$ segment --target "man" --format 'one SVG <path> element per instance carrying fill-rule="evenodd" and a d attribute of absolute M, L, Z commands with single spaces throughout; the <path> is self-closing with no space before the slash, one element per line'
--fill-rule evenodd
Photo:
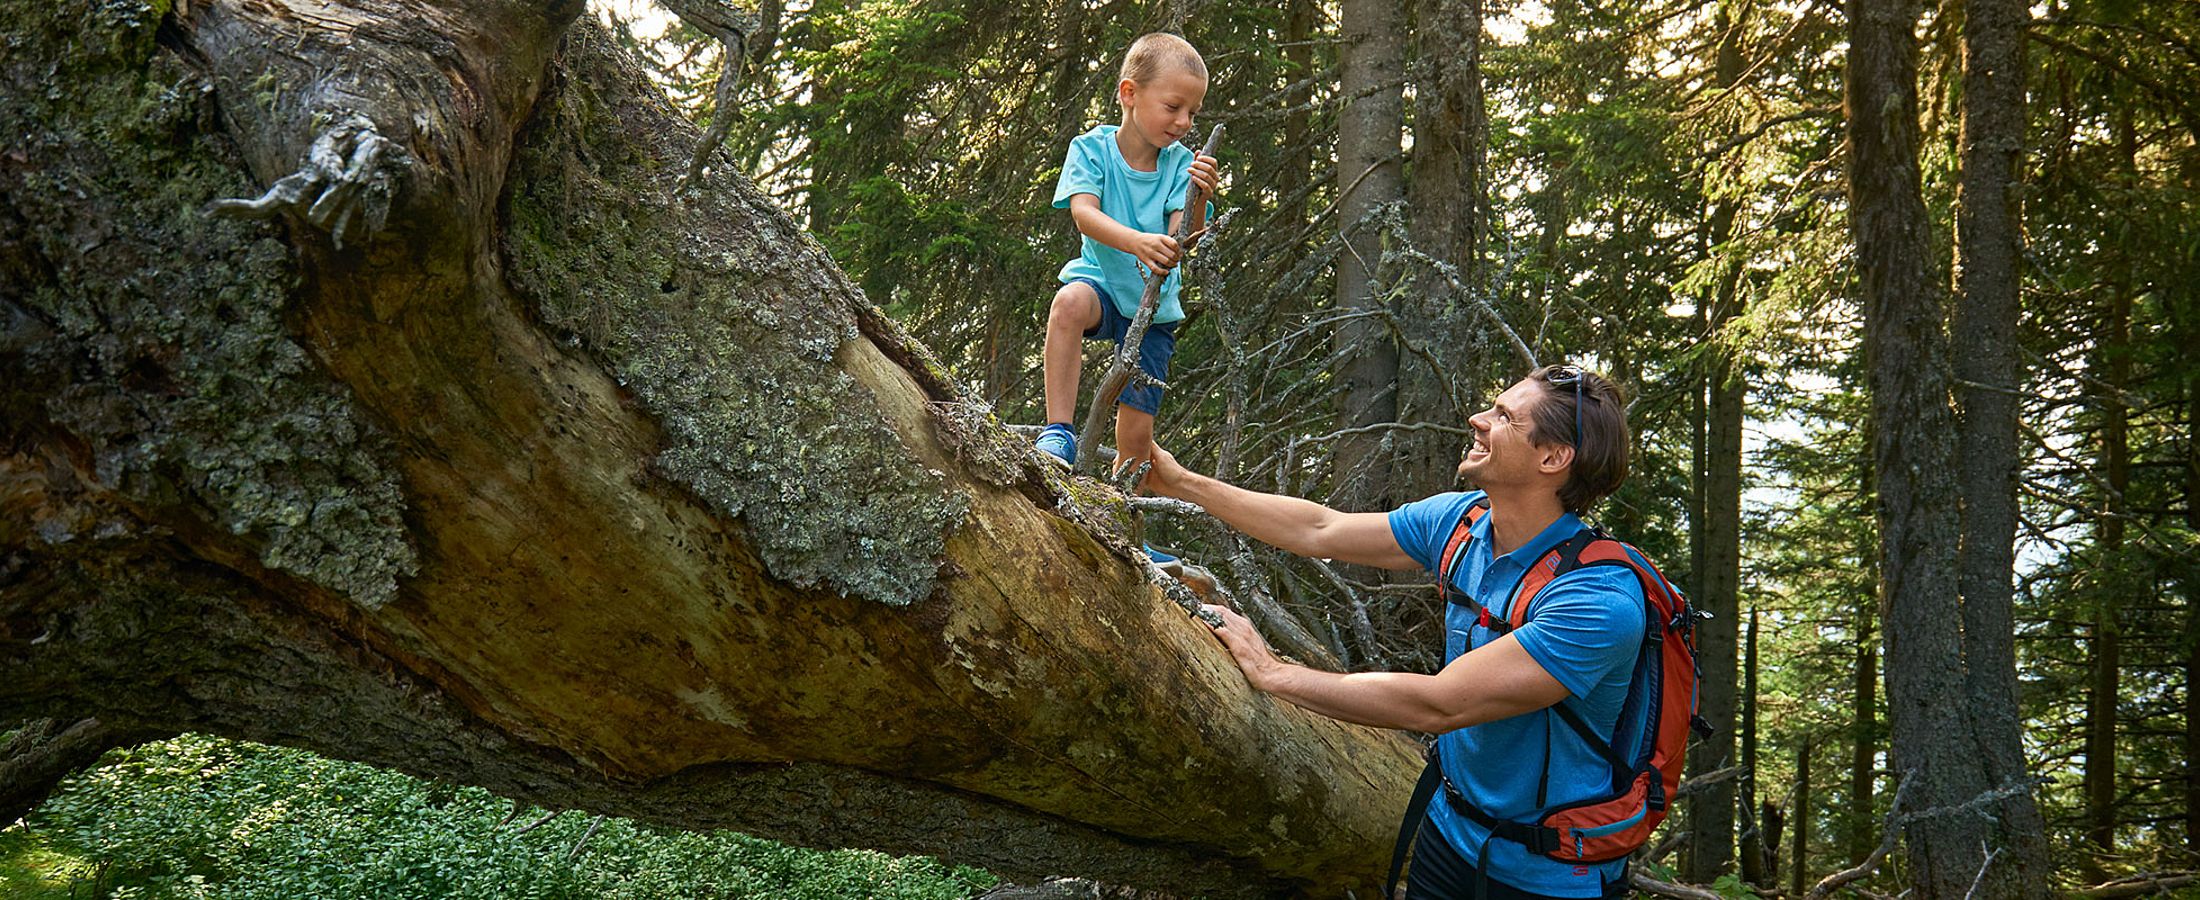
<path fill-rule="evenodd" d="M 1408 898 L 1583 898 L 1625 895 L 1623 861 L 1574 866 L 1492 833 L 1483 821 L 1533 822 L 1548 809 L 1604 796 L 1613 787 L 1613 765 L 1553 712 L 1562 700 L 1611 745 L 1645 631 L 1643 587 L 1627 567 L 1591 565 L 1562 574 L 1537 593 L 1531 619 L 1507 634 L 1502 629 L 1514 588 L 1543 555 L 1586 529 L 1578 516 L 1619 486 L 1627 472 L 1629 438 L 1621 394 L 1608 380 L 1576 366 L 1539 367 L 1468 421 L 1474 435 L 1457 471 L 1479 491 L 1441 494 L 1383 513 L 1343 513 L 1310 501 L 1249 491 L 1185 470 L 1164 451 L 1157 455 L 1147 488 L 1192 502 L 1253 537 L 1296 554 L 1386 568 L 1440 571 L 1447 540 L 1472 505 L 1488 502 L 1452 568 L 1451 586 L 1497 619 L 1495 630 L 1461 603 L 1446 603 L 1445 665 L 1434 675 L 1380 672 L 1336 674 L 1282 662 L 1242 615 L 1214 606 L 1224 621 L 1215 631 L 1255 688 L 1324 715 L 1360 724 L 1437 734 L 1442 773 L 1457 794 L 1431 803 L 1408 879 Z"/>

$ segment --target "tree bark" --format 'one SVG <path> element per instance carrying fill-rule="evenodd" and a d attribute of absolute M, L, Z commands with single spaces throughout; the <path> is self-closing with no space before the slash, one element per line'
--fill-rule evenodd
<path fill-rule="evenodd" d="M 1345 0 L 1340 9 L 1342 106 L 1338 123 L 1337 220 L 1346 240 L 1337 258 L 1336 312 L 1356 314 L 1339 325 L 1332 345 L 1338 377 L 1339 428 L 1356 428 L 1398 420 L 1398 345 L 1393 333 L 1388 300 L 1371 287 L 1382 257 L 1382 226 L 1373 213 L 1403 200 L 1401 172 L 1404 0 Z M 1395 461 L 1395 436 L 1385 430 L 1345 436 L 1336 441 L 1333 505 L 1351 511 L 1384 510 L 1394 505 L 1391 474 Z"/>
<path fill-rule="evenodd" d="M 1743 670 L 1741 750 L 1740 763 L 1748 771 L 1740 785 L 1738 802 L 1741 809 L 1757 809 L 1758 737 L 1758 614 L 1753 605 L 1746 634 Z M 1759 814 L 1757 822 L 1747 823 L 1740 836 L 1740 867 L 1743 880 L 1752 885 L 1768 886 L 1772 876 L 1767 864 L 1768 848 L 1777 849 L 1777 834 L 1767 841 L 1765 830 L 1771 826 L 1770 815 Z M 1766 813 L 1776 810 L 1767 803 Z"/>
<path fill-rule="evenodd" d="M 1946 701 L 1964 688 L 1957 558 L 1960 532 L 1948 342 L 1943 315 L 1943 284 L 1932 271 L 1929 222 L 1921 197 L 1916 84 L 1918 3 L 1913 0 L 1853 0 L 1848 7 L 1849 62 L 1846 78 L 1849 204 L 1865 318 L 1864 348 L 1868 365 L 1880 547 L 1880 582 L 1894 770 L 1913 784 L 1914 811 L 1959 806 L 1992 788 L 1965 711 Z M 1904 826 L 1910 883 L 1921 897 L 1965 897 L 1985 861 L 1987 828 L 1977 814 L 1961 813 L 1908 818 Z"/>
<path fill-rule="evenodd" d="M 2186 587 L 2185 689 L 2184 693 L 2185 733 L 2185 834 L 2188 852 L 2200 856 L 2200 565 L 2188 561 Z M 2184 381 L 2185 422 L 2184 521 L 2186 528 L 2200 533 L 2200 373 L 2187 369 Z M 2193 294 L 2187 293 L 2181 329 L 2187 336 L 2187 347 L 2200 333 L 2200 307 Z"/>
<path fill-rule="evenodd" d="M 2086 802 L 2087 839 L 2096 855 L 2089 859 L 2086 873 L 2096 882 L 2107 875 L 2097 857 L 2117 851 L 2117 770 L 2121 658 L 2120 608 L 2130 580 L 2122 574 L 2129 566 L 2123 559 L 2130 467 L 2128 414 L 2122 393 L 2131 378 L 2130 346 L 2131 292 L 2128 284 L 2112 285 L 2093 369 L 2101 373 L 2095 401 L 2101 415 L 2101 460 L 2107 488 L 2095 524 L 2095 542 L 2099 560 L 2092 592 L 2095 605 L 2091 630 L 2091 658 L 2085 716 L 2085 760 L 2081 783 Z"/>
<path fill-rule="evenodd" d="M 1954 330 L 1964 339 L 1954 343 L 1957 385 L 1962 533 L 1959 558 L 1966 702 L 1990 783 L 2000 784 L 2030 776 L 2022 745 L 2022 723 L 2016 697 L 2013 591 L 2020 457 L 2017 444 L 2017 400 L 2023 380 L 2018 355 L 2021 219 L 2017 196 L 2026 118 L 2026 70 L 2023 51 L 2029 12 L 2022 0 L 1965 0 L 1962 33 L 1961 168 L 1956 215 Z M 2004 863 L 1988 873 L 1998 895 L 2045 897 L 2049 880 L 2044 821 L 2032 792 L 2023 792 L 2003 801 L 1992 821 Z"/>
<path fill-rule="evenodd" d="M 1844 821 L 1848 863 L 1853 866 L 1861 863 L 1877 843 L 1875 803 L 1879 733 L 1877 716 L 1878 658 L 1878 640 L 1874 632 L 1876 613 L 1873 603 L 1859 603 L 1855 613 L 1851 732 L 1852 736 L 1849 796 Z"/>
<path fill-rule="evenodd" d="M 1314 153 L 1312 112 L 1316 66 L 1313 44 L 1321 11 L 1314 0 L 1290 0 L 1285 22 L 1283 55 L 1289 87 L 1282 100 L 1289 111 L 1284 118 L 1284 134 L 1288 142 L 1281 156 L 1281 166 L 1276 175 L 1276 192 L 1281 204 L 1276 220 L 1289 230 L 1307 227 L 1308 184 L 1313 179 Z"/>
<path fill-rule="evenodd" d="M 1793 829 L 1788 896 L 1801 898 L 1804 894 L 1804 880 L 1809 868 L 1808 846 L 1810 825 L 1812 821 L 1811 792 L 1811 758 L 1814 745 L 1807 741 L 1798 745 L 1796 759 L 1797 772 L 1794 800 L 1791 807 L 1790 821 Z"/>
<path fill-rule="evenodd" d="M 10 1 L 0 24 L 0 127 L 16 137 L 0 166 L 0 424 L 0 723 L 91 718 L 129 729 L 195 730 L 300 747 L 493 790 L 529 802 L 824 846 L 930 852 L 1020 878 L 1060 872 L 1213 896 L 1340 891 L 1377 876 L 1419 758 L 1403 736 L 1343 725 L 1254 694 L 1208 632 L 1139 575 L 1118 499 L 1037 466 L 861 296 L 801 228 L 745 181 L 718 173 L 674 193 L 696 138 L 575 2 L 89 4 Z"/>
<path fill-rule="evenodd" d="M 2184 696 L 2185 728 L 2185 833 L 2188 852 L 2200 856 L 2200 566 L 2189 563 L 2186 596 L 2186 680 Z M 2186 452 L 2184 482 L 2185 526 L 2195 532 L 2200 532 L 2200 374 L 2188 371 L 2185 378 L 2186 428 Z M 2192 309 L 2187 313 L 2200 318 L 2200 309 Z M 2200 335 L 2200 329 L 2188 329 L 2188 334 Z"/>
<path fill-rule="evenodd" d="M 1707 308 L 1705 336 L 1713 345 L 1705 358 L 1706 409 L 1701 463 L 1703 504 L 1703 565 L 1698 574 L 1703 608 L 1713 616 L 1697 628 L 1702 673 L 1698 684 L 1700 713 L 1714 728 L 1713 736 L 1691 745 L 1691 760 L 1697 773 L 1731 765 L 1735 753 L 1737 640 L 1739 633 L 1740 538 L 1745 390 L 1734 349 L 1721 343 L 1722 332 L 1742 313 L 1739 287 L 1741 260 L 1723 260 L 1725 246 L 1734 236 L 1738 208 L 1732 197 L 1714 201 L 1708 221 L 1706 253 L 1719 260 L 1720 272 L 1712 295 L 1699 301 Z M 1726 782 L 1697 795 L 1691 802 L 1687 873 L 1690 881 L 1709 884 L 1730 868 L 1735 861 L 1736 787 Z M 1738 83 L 1742 70 L 1739 24 L 1734 21 L 1734 4 L 1721 3 L 1715 20 L 1719 35 L 1714 70 L 1719 87 L 1730 90 Z"/>
<path fill-rule="evenodd" d="M 1481 255 L 1489 219 L 1485 167 L 1488 134 L 1480 65 L 1483 12 L 1481 0 L 1416 0 L 1413 127 L 1414 144 L 1407 199 L 1413 243 L 1421 252 L 1458 270 L 1459 280 L 1473 290 L 1484 289 Z M 1478 361 L 1472 355 L 1474 324 L 1466 298 L 1454 297 L 1449 278 L 1411 266 L 1414 274 L 1400 311 L 1404 330 L 1425 352 L 1401 356 L 1397 367 L 1403 421 L 1461 424 L 1470 413 Z M 1407 500 L 1455 488 L 1462 440 L 1435 431 L 1397 434 L 1396 499 Z"/>

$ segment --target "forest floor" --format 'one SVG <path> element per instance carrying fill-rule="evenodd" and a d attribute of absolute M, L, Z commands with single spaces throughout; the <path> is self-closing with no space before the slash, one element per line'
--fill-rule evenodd
<path fill-rule="evenodd" d="M 0 896 L 14 900 L 201 900 L 294 900 L 301 897 L 480 898 L 666 900 L 693 898 L 880 898 L 884 900 L 962 900 L 998 883 L 990 873 L 925 857 L 895 857 L 871 851 L 796 848 L 732 832 L 689 833 L 570 811 L 521 809 L 484 791 L 433 782 L 289 749 L 188 735 L 109 755 L 100 766 L 72 777 L 25 819 L 0 830 Z"/>

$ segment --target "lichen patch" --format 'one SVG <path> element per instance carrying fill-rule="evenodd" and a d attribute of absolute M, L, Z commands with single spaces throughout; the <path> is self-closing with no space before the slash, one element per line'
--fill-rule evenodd
<path fill-rule="evenodd" d="M 0 4 L 0 80 L 0 133 L 9 134 L 9 159 L 0 162 L 0 206 L 15 211 L 0 240 L 6 271 L 32 274 L 0 287 L 0 301 L 43 328 L 44 338 L 12 349 L 19 375 L 43 396 L 43 416 L 90 446 L 99 481 L 145 507 L 193 507 L 255 551 L 262 565 L 298 575 L 370 609 L 387 602 L 418 563 L 402 522 L 404 503 L 386 441 L 358 416 L 349 390 L 324 374 L 286 330 L 282 317 L 296 282 L 297 263 L 271 226 L 210 219 L 202 211 L 209 200 L 259 193 L 215 127 L 205 80 L 154 45 L 162 8 L 120 0 L 52 3 L 9 0 Z"/>
<path fill-rule="evenodd" d="M 676 195 L 694 131 L 663 110 L 661 99 L 632 92 L 639 75 L 570 71 L 546 91 L 536 123 L 521 139 L 506 211 L 507 274 L 550 329 L 575 339 L 659 422 L 666 438 L 654 468 L 722 515 L 740 519 L 767 570 L 784 582 L 902 606 L 931 593 L 947 534 L 962 523 L 969 501 L 940 474 L 918 463 L 867 391 L 837 365 L 841 349 L 859 336 L 852 309 L 863 297 L 806 234 L 750 185 L 733 175 Z M 580 27 L 567 40 L 601 40 L 592 28 Z M 610 54 L 568 53 L 568 65 Z"/>

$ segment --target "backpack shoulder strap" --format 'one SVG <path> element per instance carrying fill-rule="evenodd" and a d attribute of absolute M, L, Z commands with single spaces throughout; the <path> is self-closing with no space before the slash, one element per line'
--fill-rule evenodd
<path fill-rule="evenodd" d="M 1512 626 L 1516 629 L 1527 621 L 1533 604 L 1543 589 L 1560 576 L 1585 567 L 1605 565 L 1625 567 L 1634 573 L 1643 590 L 1646 625 L 1655 629 L 1657 598 L 1651 592 L 1662 591 L 1663 576 L 1646 570 L 1627 545 L 1594 529 L 1586 528 L 1547 553 L 1524 577 L 1508 611 Z M 1600 737 L 1589 724 L 1564 698 L 1549 707 L 1598 754 L 1620 772 L 1632 770 L 1632 764 L 1619 753 L 1613 744 Z M 1645 635 L 1647 641 L 1656 641 L 1655 631 Z M 1628 689 L 1631 693 L 1639 688 L 1631 682 Z"/>
<path fill-rule="evenodd" d="M 1473 526 L 1488 513 L 1489 502 L 1486 496 L 1476 500 L 1464 510 L 1451 533 L 1439 558 L 1438 579 L 1439 595 L 1448 598 L 1452 592 L 1451 584 L 1453 576 L 1467 546 L 1471 543 Z"/>

